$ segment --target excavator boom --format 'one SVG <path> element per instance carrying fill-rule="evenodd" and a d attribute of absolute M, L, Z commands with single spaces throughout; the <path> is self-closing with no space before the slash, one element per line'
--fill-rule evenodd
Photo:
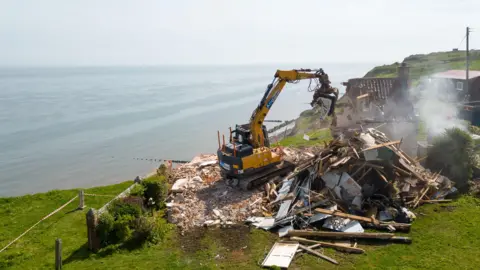
<path fill-rule="evenodd" d="M 318 79 L 322 87 L 330 87 L 330 82 L 328 79 L 328 75 L 321 69 L 316 70 L 308 69 L 301 69 L 297 70 L 277 70 L 274 76 L 272 83 L 268 85 L 264 95 L 259 104 L 252 114 L 250 121 L 250 128 L 252 135 L 251 142 L 254 147 L 261 147 L 265 145 L 264 141 L 265 135 L 262 126 L 267 115 L 274 103 L 286 84 L 288 83 L 306 79 Z"/>
<path fill-rule="evenodd" d="M 321 69 L 316 70 L 308 69 L 299 69 L 297 70 L 277 70 L 271 84 L 269 84 L 262 98 L 252 114 L 248 124 L 236 125 L 235 129 L 230 131 L 230 139 L 228 143 L 220 144 L 220 135 L 218 132 L 218 139 L 219 147 L 217 154 L 222 173 L 226 181 L 227 185 L 239 186 L 245 189 L 249 189 L 254 186 L 264 183 L 273 177 L 285 175 L 292 171 L 295 165 L 282 159 L 281 154 L 276 152 L 269 148 L 270 145 L 266 128 L 263 124 L 268 113 L 279 95 L 287 83 L 296 83 L 297 81 L 307 79 L 314 80 L 316 84 L 315 90 L 314 101 L 316 96 L 328 95 L 333 92 L 327 74 Z M 332 101 L 330 108 L 332 111 L 333 103 Z"/>

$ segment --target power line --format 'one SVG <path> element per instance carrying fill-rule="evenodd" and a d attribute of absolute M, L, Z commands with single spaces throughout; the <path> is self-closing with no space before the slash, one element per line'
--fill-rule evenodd
<path fill-rule="evenodd" d="M 457 47 L 457 48 L 461 48 L 460 47 L 465 39 L 466 37 L 466 36 L 465 34 Z"/>

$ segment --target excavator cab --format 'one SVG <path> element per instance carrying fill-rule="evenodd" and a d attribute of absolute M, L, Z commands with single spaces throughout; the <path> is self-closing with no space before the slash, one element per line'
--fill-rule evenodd
<path fill-rule="evenodd" d="M 230 176 L 248 175 L 249 171 L 245 172 L 244 169 L 244 162 L 242 162 L 242 159 L 253 155 L 255 151 L 251 141 L 251 133 L 249 124 L 245 124 L 243 125 L 236 125 L 235 129 L 231 131 L 230 136 L 230 141 L 223 146 L 218 149 L 217 154 L 219 161 L 220 166 L 224 169 L 224 172 L 227 177 Z M 270 146 L 267 129 L 265 125 L 262 125 L 264 136 L 264 143 L 266 147 Z"/>

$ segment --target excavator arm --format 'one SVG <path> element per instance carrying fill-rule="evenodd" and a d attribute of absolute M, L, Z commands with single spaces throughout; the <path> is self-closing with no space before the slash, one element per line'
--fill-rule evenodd
<path fill-rule="evenodd" d="M 300 69 L 298 70 L 277 70 L 274 76 L 274 78 L 271 84 L 269 84 L 259 104 L 252 114 L 250 119 L 251 143 L 255 148 L 264 146 L 264 136 L 262 125 L 269 111 L 286 84 L 287 83 L 294 83 L 300 80 L 309 79 L 317 79 L 320 85 L 320 89 L 330 89 L 330 82 L 326 73 L 321 69 L 316 70 L 308 69 Z"/>

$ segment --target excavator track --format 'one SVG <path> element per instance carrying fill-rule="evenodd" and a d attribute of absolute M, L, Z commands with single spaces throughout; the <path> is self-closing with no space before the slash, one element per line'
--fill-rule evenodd
<path fill-rule="evenodd" d="M 280 176 L 285 176 L 290 172 L 294 171 L 295 167 L 296 166 L 292 163 L 287 162 L 283 162 L 270 168 L 246 177 L 234 177 L 222 175 L 225 180 L 227 185 L 239 188 L 245 191 L 251 190 L 266 183 L 275 177 Z"/>

